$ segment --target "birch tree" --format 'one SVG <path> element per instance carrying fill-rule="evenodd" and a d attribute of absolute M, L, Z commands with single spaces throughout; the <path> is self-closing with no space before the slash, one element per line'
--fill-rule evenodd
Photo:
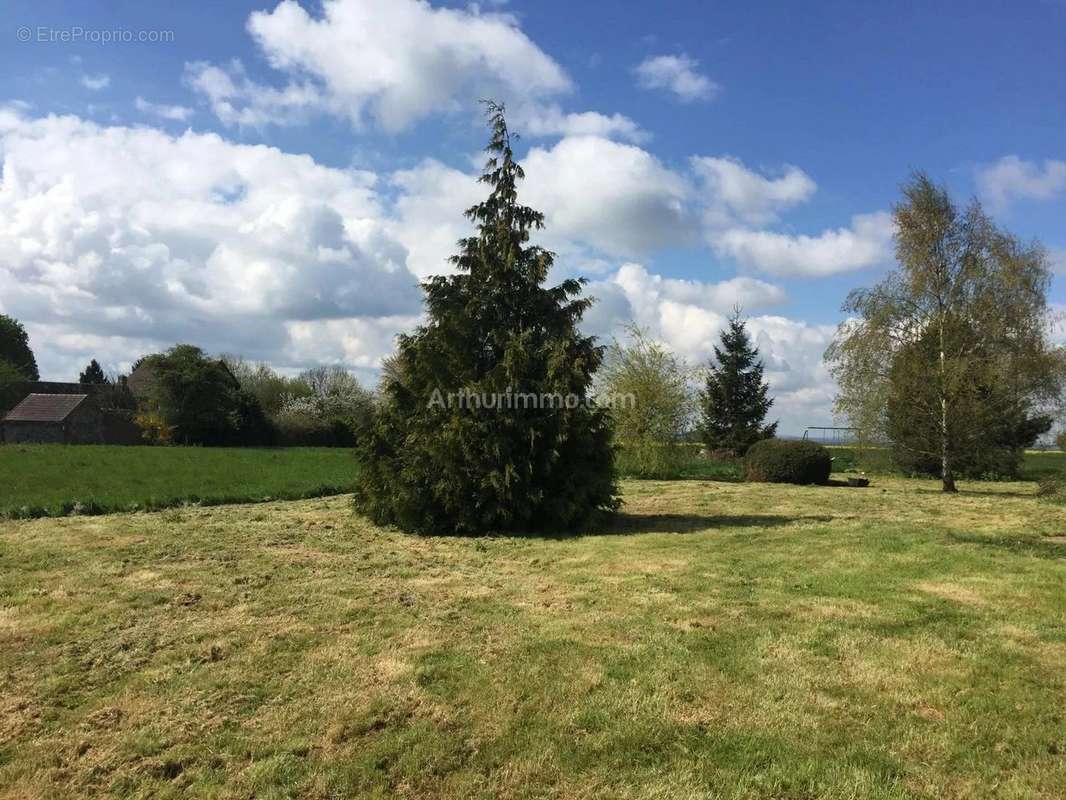
<path fill-rule="evenodd" d="M 980 463 L 990 449 L 1020 446 L 1043 431 L 1040 406 L 1055 397 L 1061 388 L 1062 353 L 1048 343 L 1049 317 L 1047 297 L 1050 275 L 1046 253 L 1038 243 L 1024 244 L 995 226 L 976 201 L 960 211 L 944 189 L 919 172 L 903 188 L 903 200 L 894 208 L 896 268 L 878 286 L 852 291 L 842 309 L 850 316 L 841 326 L 825 357 L 840 387 L 836 410 L 868 435 L 890 439 L 898 454 L 916 463 L 934 462 L 945 492 L 955 492 L 960 465 Z"/>

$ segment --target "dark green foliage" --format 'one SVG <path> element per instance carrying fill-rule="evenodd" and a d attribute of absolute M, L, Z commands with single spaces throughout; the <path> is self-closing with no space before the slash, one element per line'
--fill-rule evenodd
<path fill-rule="evenodd" d="M 902 348 L 894 359 L 889 375 L 886 411 L 886 426 L 895 465 L 906 474 L 941 476 L 943 455 L 928 443 L 937 441 L 944 422 L 948 425 L 947 450 L 955 476 L 967 478 L 1014 479 L 1020 475 L 1025 448 L 1032 446 L 1053 424 L 1050 416 L 1033 412 L 1031 404 L 1014 392 L 1012 383 L 996 373 L 975 368 L 966 373 L 966 382 L 954 389 L 952 396 L 956 412 L 945 420 L 937 413 L 939 401 L 936 382 L 929 379 L 929 365 L 936 362 L 939 345 L 938 331 L 929 328 L 917 341 Z M 968 323 L 951 320 L 947 326 L 949 336 L 972 341 L 969 357 L 976 365 L 992 359 L 983 351 L 986 347 Z"/>
<path fill-rule="evenodd" d="M 832 465 L 830 453 L 824 446 L 808 441 L 766 439 L 755 443 L 749 449 L 744 460 L 745 480 L 762 482 L 802 484 L 824 484 L 828 481 Z"/>
<path fill-rule="evenodd" d="M 763 365 L 758 356 L 758 349 L 753 345 L 738 311 L 731 319 L 728 328 L 721 333 L 721 346 L 715 346 L 715 357 L 709 366 L 704 390 L 701 394 L 701 417 L 700 432 L 708 449 L 714 451 L 729 451 L 740 457 L 757 441 L 774 437 L 778 423 L 764 424 L 765 418 L 774 400 L 768 396 L 768 385 L 763 382 Z"/>
<path fill-rule="evenodd" d="M 82 384 L 95 385 L 102 385 L 111 383 L 96 359 L 92 359 L 85 369 L 79 376 L 78 382 Z"/>
<path fill-rule="evenodd" d="M 134 412 L 137 408 L 136 399 L 129 388 L 126 376 L 121 376 L 113 381 L 109 381 L 102 385 L 96 390 L 95 397 L 97 404 L 101 409 Z"/>
<path fill-rule="evenodd" d="M 222 361 L 208 358 L 200 348 L 190 345 L 177 345 L 165 353 L 149 356 L 144 360 L 150 364 L 156 375 L 155 395 L 153 401 L 157 411 L 167 424 L 174 427 L 173 440 L 177 443 L 211 446 L 266 445 L 275 443 L 275 432 L 255 398 L 243 390 L 232 373 Z"/>
<path fill-rule="evenodd" d="M 26 381 L 36 381 L 40 379 L 36 360 L 29 346 L 28 336 L 22 324 L 13 318 L 0 313 L 0 361 L 5 361 L 16 368 Z"/>
<path fill-rule="evenodd" d="M 550 289 L 543 286 L 552 262 L 552 254 L 528 243 L 531 231 L 543 227 L 543 214 L 517 203 L 517 184 L 524 174 L 514 159 L 502 108 L 489 104 L 491 157 L 480 180 L 491 188 L 488 199 L 466 211 L 478 234 L 460 241 L 460 253 L 451 259 L 459 274 L 431 278 L 423 283 L 428 323 L 398 340 L 398 351 L 383 373 L 380 402 L 358 448 L 363 467 L 355 489 L 355 508 L 376 522 L 422 533 L 471 533 L 491 531 L 574 530 L 595 512 L 618 507 L 608 412 L 587 402 L 592 377 L 604 354 L 593 338 L 581 336 L 576 327 L 591 301 L 580 297 L 582 281 L 568 280 Z M 509 408 L 476 408 L 446 399 L 463 391 L 479 396 L 573 396 L 577 407 L 517 404 Z"/>
<path fill-rule="evenodd" d="M 0 418 L 7 411 L 14 407 L 22 398 L 24 391 L 20 386 L 26 380 L 22 372 L 11 363 L 0 358 Z"/>

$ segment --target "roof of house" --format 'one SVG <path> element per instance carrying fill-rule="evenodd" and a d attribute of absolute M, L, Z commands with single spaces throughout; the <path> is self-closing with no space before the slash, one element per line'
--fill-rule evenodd
<path fill-rule="evenodd" d="M 87 394 L 47 394 L 31 393 L 16 406 L 4 417 L 4 422 L 62 422 L 87 398 Z"/>

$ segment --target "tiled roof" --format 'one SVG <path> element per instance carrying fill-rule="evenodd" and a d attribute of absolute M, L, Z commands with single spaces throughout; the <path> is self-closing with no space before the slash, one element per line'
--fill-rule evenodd
<path fill-rule="evenodd" d="M 16 406 L 4 417 L 4 421 L 17 422 L 61 422 L 86 399 L 87 394 L 39 394 L 35 393 L 29 395 Z"/>

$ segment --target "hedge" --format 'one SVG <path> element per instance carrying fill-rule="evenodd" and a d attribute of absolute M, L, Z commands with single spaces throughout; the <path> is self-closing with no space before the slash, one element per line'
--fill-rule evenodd
<path fill-rule="evenodd" d="M 776 483 L 811 484 L 824 484 L 828 482 L 831 469 L 831 459 L 828 449 L 818 444 L 807 441 L 767 439 L 755 443 L 748 451 L 744 460 L 745 480 Z"/>

